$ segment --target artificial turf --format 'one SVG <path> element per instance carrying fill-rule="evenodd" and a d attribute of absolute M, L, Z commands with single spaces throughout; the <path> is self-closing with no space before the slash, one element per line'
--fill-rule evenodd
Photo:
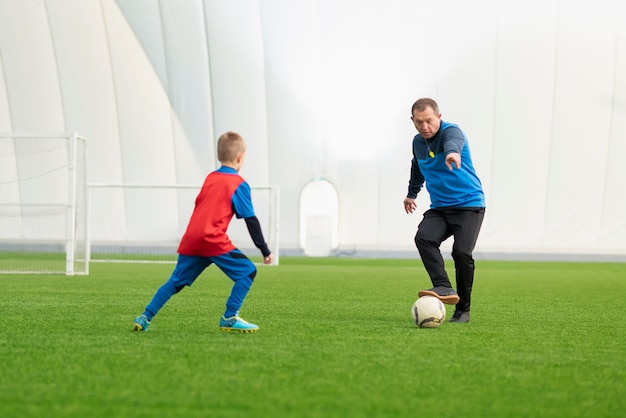
<path fill-rule="evenodd" d="M 240 315 L 262 328 L 255 334 L 220 333 L 217 325 L 232 283 L 215 267 L 208 268 L 193 286 L 174 296 L 153 321 L 146 333 L 131 332 L 132 322 L 171 272 L 172 265 L 92 263 L 89 276 L 0 275 L 0 417 L 326 417 L 620 417 L 626 409 L 626 263 L 477 262 L 470 324 L 445 323 L 437 329 L 418 329 L 411 320 L 410 308 L 420 288 L 431 287 L 419 260 L 281 257 L 281 266 L 262 266 Z"/>

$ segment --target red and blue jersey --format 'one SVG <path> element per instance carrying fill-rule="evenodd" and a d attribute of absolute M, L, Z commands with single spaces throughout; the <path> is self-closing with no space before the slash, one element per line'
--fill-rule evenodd
<path fill-rule="evenodd" d="M 251 198 L 250 186 L 238 173 L 234 168 L 223 166 L 207 176 L 195 202 L 195 207 L 186 230 L 179 245 L 178 253 L 182 255 L 211 257 L 228 253 L 236 248 L 227 235 L 227 230 L 232 217 L 243 218 L 250 218 L 255 216 Z"/>

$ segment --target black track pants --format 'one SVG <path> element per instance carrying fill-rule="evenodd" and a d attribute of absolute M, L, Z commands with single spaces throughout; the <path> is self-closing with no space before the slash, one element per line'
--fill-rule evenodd
<path fill-rule="evenodd" d="M 433 286 L 443 286 L 452 287 L 451 283 L 445 269 L 443 257 L 440 250 L 441 243 L 450 237 L 454 237 L 452 256 L 455 265 L 457 292 L 460 298 L 456 310 L 469 311 L 471 303 L 471 294 L 474 277 L 474 260 L 472 255 L 484 217 L 485 208 L 438 208 L 426 211 L 415 236 L 415 243 L 426 270 L 430 277 Z"/>

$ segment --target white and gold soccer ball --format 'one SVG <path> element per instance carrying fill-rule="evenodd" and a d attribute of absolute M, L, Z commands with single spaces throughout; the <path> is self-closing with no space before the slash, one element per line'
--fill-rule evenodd
<path fill-rule="evenodd" d="M 417 326 L 421 328 L 437 328 L 444 322 L 446 315 L 446 309 L 444 305 L 440 300 L 433 296 L 423 296 L 418 298 L 412 307 L 412 316 Z"/>

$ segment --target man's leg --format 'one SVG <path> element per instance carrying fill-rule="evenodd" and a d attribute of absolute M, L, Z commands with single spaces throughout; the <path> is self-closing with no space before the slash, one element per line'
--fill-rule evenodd
<path fill-rule="evenodd" d="M 475 247 L 484 217 L 485 210 L 477 208 L 475 209 L 450 209 L 446 211 L 447 220 L 453 232 L 454 238 L 454 242 L 452 250 L 452 256 L 455 264 L 457 289 L 460 299 L 456 306 L 456 312 L 469 312 L 471 305 L 471 294 L 473 285 L 475 266 L 473 256 L 473 251 Z"/>
<path fill-rule="evenodd" d="M 448 226 L 443 211 L 431 209 L 424 213 L 423 219 L 420 223 L 415 238 L 415 243 L 425 268 L 430 277 L 432 283 L 434 287 L 441 286 L 448 287 L 452 287 L 448 276 L 445 270 L 444 260 L 441 253 L 440 248 L 441 243 L 446 239 L 451 236 L 452 232 Z"/>

